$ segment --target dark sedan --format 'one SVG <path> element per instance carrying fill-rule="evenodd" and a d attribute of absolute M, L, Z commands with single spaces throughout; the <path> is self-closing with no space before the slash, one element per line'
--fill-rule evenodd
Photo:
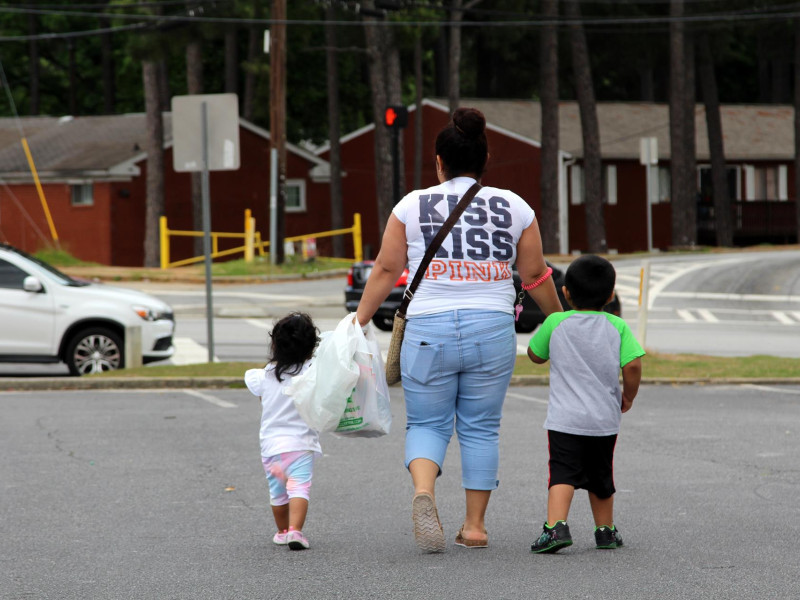
<path fill-rule="evenodd" d="M 345 293 L 345 307 L 348 312 L 354 312 L 358 306 L 365 284 L 373 267 L 374 261 L 361 261 L 353 264 L 348 272 Z M 380 330 L 391 331 L 394 315 L 402 300 L 403 294 L 408 283 L 408 269 L 405 269 L 387 299 L 383 302 L 373 318 L 373 322 Z M 530 296 L 526 292 L 523 302 L 523 309 L 515 325 L 516 330 L 521 333 L 527 333 L 532 331 L 544 321 L 545 316 Z M 548 263 L 553 269 L 553 278 L 559 298 L 565 310 L 570 308 L 563 296 L 561 289 L 564 283 L 564 273 L 559 269 Z M 621 316 L 621 304 L 616 293 L 614 300 L 603 309 L 607 312 Z M 521 281 L 515 267 L 513 271 L 515 289 L 518 297 L 521 288 Z"/>

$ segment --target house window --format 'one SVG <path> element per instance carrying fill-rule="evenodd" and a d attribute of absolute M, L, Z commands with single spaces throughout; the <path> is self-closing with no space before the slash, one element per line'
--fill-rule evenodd
<path fill-rule="evenodd" d="M 754 200 L 769 200 L 778 198 L 778 170 L 776 166 L 768 167 L 756 167 L 754 170 Z"/>
<path fill-rule="evenodd" d="M 299 179 L 288 179 L 285 184 L 286 204 L 286 212 L 305 212 L 307 208 L 306 205 L 306 184 L 305 180 Z"/>
<path fill-rule="evenodd" d="M 607 165 L 605 171 L 605 178 L 606 200 L 607 204 L 612 205 L 617 205 L 617 169 L 616 165 Z"/>
<path fill-rule="evenodd" d="M 698 181 L 700 197 L 701 201 L 706 202 L 713 203 L 713 193 L 712 170 L 710 165 L 698 165 Z M 730 200 L 735 201 L 740 198 L 740 189 L 739 180 L 740 178 L 738 166 L 726 166 L 726 177 L 728 188 L 728 196 Z"/>
<path fill-rule="evenodd" d="M 576 205 L 584 204 L 584 185 L 583 168 L 579 165 L 572 165 L 570 168 L 571 190 L 571 204 Z"/>
<path fill-rule="evenodd" d="M 93 185 L 90 181 L 89 183 L 71 184 L 71 202 L 72 206 L 91 206 L 94 204 L 93 191 Z"/>
<path fill-rule="evenodd" d="M 671 195 L 671 173 L 669 167 L 658 166 L 657 196 L 657 202 L 669 202 Z"/>

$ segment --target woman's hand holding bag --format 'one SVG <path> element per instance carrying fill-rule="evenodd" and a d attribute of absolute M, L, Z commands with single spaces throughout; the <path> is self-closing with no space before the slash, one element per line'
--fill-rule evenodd
<path fill-rule="evenodd" d="M 344 434 L 368 437 L 388 434 L 391 423 L 388 387 L 386 383 L 383 363 L 378 342 L 370 328 L 364 334 L 355 317 L 355 312 L 341 320 L 334 331 L 322 333 L 320 343 L 307 370 L 303 374 L 293 377 L 285 391 L 292 399 L 303 420 L 312 428 L 321 431 L 333 431 Z"/>

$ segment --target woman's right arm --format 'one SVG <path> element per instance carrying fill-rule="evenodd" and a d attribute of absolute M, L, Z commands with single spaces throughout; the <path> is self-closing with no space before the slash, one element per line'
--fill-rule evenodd
<path fill-rule="evenodd" d="M 543 255 L 542 243 L 537 219 L 534 219 L 530 226 L 523 231 L 517 246 L 517 256 L 516 263 L 518 271 L 523 283 L 528 284 L 537 280 L 545 274 L 548 268 Z M 537 304 L 546 316 L 555 312 L 561 312 L 563 308 L 557 294 L 552 276 L 541 284 L 527 292 Z"/>
<path fill-rule="evenodd" d="M 382 240 L 380 251 L 376 259 L 357 309 L 357 319 L 362 327 L 369 323 L 374 314 L 392 290 L 407 264 L 407 243 L 404 224 L 393 214 L 389 218 Z"/>

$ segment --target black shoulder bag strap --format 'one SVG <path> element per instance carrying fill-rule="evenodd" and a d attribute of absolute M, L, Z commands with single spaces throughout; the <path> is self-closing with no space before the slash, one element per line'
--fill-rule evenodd
<path fill-rule="evenodd" d="M 405 290 L 403 299 L 397 311 L 404 319 L 407 308 L 433 257 L 456 222 L 475 196 L 482 186 L 476 182 L 467 191 L 450 214 L 433 239 L 428 247 L 411 283 Z"/>

